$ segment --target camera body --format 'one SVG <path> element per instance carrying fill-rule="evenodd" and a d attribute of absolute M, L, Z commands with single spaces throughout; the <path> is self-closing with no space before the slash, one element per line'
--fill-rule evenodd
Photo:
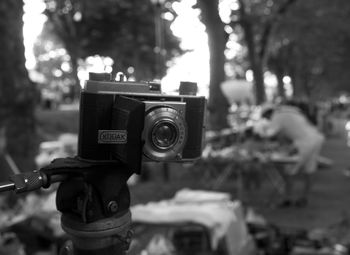
<path fill-rule="evenodd" d="M 180 95 L 167 95 L 162 93 L 160 84 L 149 82 L 112 81 L 109 74 L 102 74 L 90 73 L 81 94 L 80 105 L 80 125 L 78 143 L 78 155 L 81 159 L 96 161 L 116 161 L 126 165 L 132 172 L 139 173 L 142 161 L 174 162 L 182 162 L 193 161 L 201 157 L 203 143 L 205 107 L 206 101 L 204 97 L 195 96 L 196 88 L 196 83 L 181 82 L 180 87 Z"/>

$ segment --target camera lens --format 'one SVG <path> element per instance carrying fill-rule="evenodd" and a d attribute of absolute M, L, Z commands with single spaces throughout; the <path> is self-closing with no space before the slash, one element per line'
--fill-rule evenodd
<path fill-rule="evenodd" d="M 157 161 L 178 160 L 181 156 L 182 151 L 185 145 L 187 137 L 187 127 L 184 116 L 179 110 L 168 106 L 163 106 L 159 107 L 151 107 L 146 114 L 143 135 L 145 142 L 143 149 L 143 152 L 146 158 Z"/>
<path fill-rule="evenodd" d="M 152 135 L 152 140 L 155 146 L 160 149 L 167 149 L 175 144 L 178 136 L 178 132 L 171 120 L 163 120 L 153 126 Z"/>

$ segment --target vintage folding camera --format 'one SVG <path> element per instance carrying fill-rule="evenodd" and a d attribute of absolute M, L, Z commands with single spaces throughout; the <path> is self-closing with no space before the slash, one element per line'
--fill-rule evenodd
<path fill-rule="evenodd" d="M 196 83 L 184 82 L 180 84 L 180 95 L 169 95 L 162 93 L 160 84 L 149 82 L 112 81 L 109 74 L 90 73 L 81 94 L 80 105 L 80 125 L 78 145 L 78 156 L 83 159 L 97 161 L 118 161 L 124 164 L 132 171 L 136 173 L 140 172 L 142 161 L 177 162 L 193 161 L 201 157 L 204 129 L 204 121 L 206 101 L 204 97 L 196 96 Z"/>

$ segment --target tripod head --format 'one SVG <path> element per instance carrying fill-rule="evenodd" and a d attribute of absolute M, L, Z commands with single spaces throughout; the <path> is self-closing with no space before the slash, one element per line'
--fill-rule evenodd
<path fill-rule="evenodd" d="M 131 215 L 129 210 L 130 204 L 130 193 L 126 182 L 132 173 L 124 166 L 120 164 L 108 162 L 92 162 L 76 158 L 66 158 L 56 159 L 49 165 L 35 172 L 19 174 L 11 176 L 9 182 L 0 183 L 0 191 L 14 190 L 17 193 L 28 192 L 36 189 L 49 187 L 53 182 L 60 182 L 57 192 L 56 201 L 57 210 L 62 213 L 61 220 L 62 229 L 70 236 L 74 247 L 65 247 L 63 254 L 85 255 L 92 254 L 124 254 L 128 248 L 131 241 Z"/>

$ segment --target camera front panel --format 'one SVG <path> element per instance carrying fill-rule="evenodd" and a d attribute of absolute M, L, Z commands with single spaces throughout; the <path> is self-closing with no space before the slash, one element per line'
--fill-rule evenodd
<path fill-rule="evenodd" d="M 178 112 L 170 117 L 173 120 L 179 119 L 179 121 L 171 124 L 171 126 L 179 127 L 182 126 L 179 130 L 184 130 L 184 132 L 179 133 L 180 141 L 181 146 L 174 146 L 172 149 L 168 148 L 168 154 L 165 155 L 154 153 L 154 155 L 162 155 L 162 157 L 158 157 L 156 156 L 150 157 L 146 154 L 144 158 L 145 161 L 168 161 L 172 162 L 185 161 L 193 161 L 200 158 L 202 153 L 205 127 L 204 118 L 205 117 L 206 101 L 205 97 L 187 96 L 178 96 L 174 97 L 162 96 L 163 97 L 156 96 L 147 98 L 146 104 L 145 123 L 145 130 L 147 125 L 147 110 L 156 106 L 169 106 Z M 168 140 L 175 136 L 170 135 L 177 132 L 175 128 L 168 127 L 162 131 L 167 131 L 168 135 L 165 136 Z M 147 146 L 147 140 L 144 145 Z M 149 147 L 146 148 L 147 153 Z M 143 152 L 145 153 L 145 147 Z"/>

